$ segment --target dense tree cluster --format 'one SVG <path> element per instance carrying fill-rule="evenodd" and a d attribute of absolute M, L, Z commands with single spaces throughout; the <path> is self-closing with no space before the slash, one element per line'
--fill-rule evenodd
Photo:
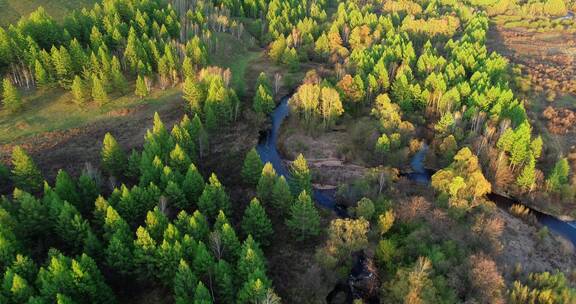
<path fill-rule="evenodd" d="M 10 82 L 21 87 L 49 87 L 57 85 L 71 91 L 77 104 L 82 104 L 91 99 L 99 105 L 109 102 L 109 93 L 124 94 L 128 92 L 127 78 L 138 77 L 136 95 L 143 97 L 149 92 L 155 80 L 160 88 L 175 85 L 200 67 L 206 65 L 208 58 L 204 40 L 181 27 L 183 22 L 188 23 L 187 17 L 181 20 L 174 8 L 163 1 L 105 1 L 95 4 L 93 8 L 76 11 L 65 17 L 63 23 L 57 23 L 41 7 L 27 18 L 23 18 L 17 25 L 11 25 L 6 29 L 0 27 L 0 74 L 9 75 L 4 86 L 5 94 L 12 94 L 13 88 L 6 83 Z M 12 111 L 22 105 L 12 98 L 5 98 L 5 106 Z"/>
<path fill-rule="evenodd" d="M 102 150 L 102 168 L 119 181 L 137 182 L 132 187 L 122 183 L 105 199 L 101 178 L 87 170 L 79 179 L 74 179 L 64 171 L 59 172 L 54 185 L 45 184 L 41 195 L 43 178 L 31 158 L 20 147 L 14 148 L 11 178 L 17 187 L 11 197 L 2 197 L 0 207 L 0 235 L 2 239 L 0 251 L 0 268 L 5 278 L 0 297 L 3 303 L 42 302 L 65 302 L 115 303 L 116 299 L 109 285 L 109 281 L 136 279 L 140 282 L 154 283 L 173 290 L 176 303 L 231 303 L 255 303 L 269 297 L 275 297 L 270 279 L 266 276 L 266 260 L 259 245 L 268 245 L 272 227 L 264 209 L 258 200 L 254 199 L 246 210 L 241 224 L 244 240 L 240 238 L 228 217 L 232 215 L 230 199 L 224 187 L 213 173 L 206 181 L 194 164 L 200 153 L 198 144 L 203 128 L 199 120 L 190 121 L 187 116 L 169 132 L 156 114 L 153 128 L 148 131 L 142 152 L 133 151 L 129 156 L 110 133 L 105 135 Z M 277 204 L 288 204 L 291 200 L 285 180 L 274 193 Z M 266 199 L 272 201 L 271 194 Z"/>

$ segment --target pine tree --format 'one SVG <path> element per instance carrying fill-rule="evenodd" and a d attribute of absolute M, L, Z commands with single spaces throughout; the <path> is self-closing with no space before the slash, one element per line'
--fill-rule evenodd
<path fill-rule="evenodd" d="M 110 133 L 106 133 L 103 143 L 103 147 L 101 152 L 102 162 L 102 166 L 105 171 L 112 176 L 121 177 L 125 171 L 127 163 L 127 158 L 124 152 L 115 139 Z"/>
<path fill-rule="evenodd" d="M 214 258 L 210 253 L 206 245 L 201 241 L 199 241 L 198 244 L 193 262 L 193 268 L 198 276 L 201 277 L 207 276 L 211 272 L 213 267 L 215 263 Z"/>
<path fill-rule="evenodd" d="M 189 202 L 188 201 L 184 193 L 178 185 L 178 184 L 172 181 L 169 181 L 167 186 L 165 190 L 165 193 L 169 203 L 174 206 L 180 209 L 186 209 L 190 208 Z"/>
<path fill-rule="evenodd" d="M 80 76 L 76 75 L 73 80 L 71 88 L 72 94 L 74 98 L 74 102 L 79 105 L 83 105 L 85 102 L 87 98 L 84 84 Z"/>
<path fill-rule="evenodd" d="M 195 165 L 191 164 L 189 167 L 187 172 L 182 183 L 182 189 L 183 189 L 187 199 L 191 204 L 197 203 L 199 199 L 203 192 L 205 183 L 204 179 L 197 169 Z"/>
<path fill-rule="evenodd" d="M 213 302 L 209 291 L 204 285 L 201 281 L 199 281 L 194 294 L 194 299 L 193 304 L 212 304 Z"/>
<path fill-rule="evenodd" d="M 290 208 L 290 215 L 285 224 L 293 231 L 297 238 L 301 240 L 318 235 L 320 231 L 320 216 L 309 195 L 303 190 Z"/>
<path fill-rule="evenodd" d="M 532 156 L 530 159 L 529 163 L 525 165 L 517 179 L 517 184 L 524 189 L 529 190 L 531 190 L 535 182 L 535 164 L 536 162 L 534 157 Z"/>
<path fill-rule="evenodd" d="M 234 303 L 235 287 L 234 282 L 233 271 L 230 265 L 226 261 L 221 259 L 216 265 L 214 273 L 216 286 L 216 299 L 221 303 Z"/>
<path fill-rule="evenodd" d="M 54 190 L 59 197 L 64 200 L 72 204 L 77 208 L 81 206 L 81 199 L 77 190 L 76 185 L 74 181 L 66 171 L 60 170 L 59 169 L 56 179 Z"/>
<path fill-rule="evenodd" d="M 254 198 L 246 209 L 242 221 L 242 229 L 246 235 L 252 235 L 256 241 L 265 246 L 269 244 L 269 238 L 273 233 L 272 224 L 265 211 L 258 200 L 259 199 Z"/>
<path fill-rule="evenodd" d="M 194 113 L 201 113 L 201 109 L 203 108 L 203 103 L 205 98 L 205 94 L 200 84 L 192 77 L 187 77 L 183 84 L 183 97 L 188 103 L 193 114 Z"/>
<path fill-rule="evenodd" d="M 240 254 L 241 244 L 235 231 L 230 224 L 226 223 L 222 225 L 220 231 L 222 244 L 224 248 L 224 253 L 223 258 L 227 260 L 229 263 L 236 262 Z"/>
<path fill-rule="evenodd" d="M 39 87 L 47 87 L 50 83 L 51 81 L 50 76 L 44 67 L 42 63 L 38 60 L 35 61 L 34 69 L 36 82 Z"/>
<path fill-rule="evenodd" d="M 257 186 L 257 194 L 259 199 L 266 205 L 271 203 L 273 190 L 275 184 L 276 178 L 276 173 L 271 163 L 267 162 L 262 170 L 262 173 Z"/>
<path fill-rule="evenodd" d="M 119 92 L 123 94 L 127 93 L 128 85 L 128 84 L 121 70 L 120 62 L 116 56 L 112 56 L 111 69 L 111 78 L 113 87 L 116 92 Z"/>
<path fill-rule="evenodd" d="M 280 176 L 276 181 L 273 188 L 272 193 L 272 205 L 278 210 L 282 213 L 288 213 L 292 204 L 293 200 L 292 194 L 291 194 L 289 186 L 284 176 Z"/>
<path fill-rule="evenodd" d="M 241 174 L 245 182 L 250 185 L 255 186 L 258 182 L 262 171 L 264 166 L 255 148 L 252 148 L 248 153 L 245 158 Z"/>
<path fill-rule="evenodd" d="M 193 297 L 194 291 L 197 285 L 198 280 L 186 261 L 182 259 L 179 263 L 178 269 L 174 277 L 174 288 L 175 304 L 187 304 L 193 302 Z"/>
<path fill-rule="evenodd" d="M 28 191 L 37 191 L 41 189 L 43 181 L 43 178 L 40 171 L 33 161 L 21 147 L 17 146 L 13 148 L 12 157 L 12 176 L 15 186 L 21 189 Z"/>
<path fill-rule="evenodd" d="M 175 169 L 179 172 L 183 174 L 187 171 L 192 163 L 191 159 L 190 158 L 185 151 L 181 148 L 179 144 L 176 144 L 174 149 L 170 152 L 170 156 L 169 163 L 171 167 Z"/>
<path fill-rule="evenodd" d="M 107 93 L 101 80 L 98 76 L 94 74 L 92 77 L 92 95 L 93 99 L 99 106 L 103 106 L 105 104 L 109 101 L 109 98 Z"/>
<path fill-rule="evenodd" d="M 3 82 L 3 88 L 2 99 L 3 107 L 7 110 L 12 113 L 18 112 L 23 106 L 22 100 L 20 95 L 17 89 L 8 78 L 5 78 Z"/>
<path fill-rule="evenodd" d="M 291 167 L 292 178 L 291 183 L 291 188 L 293 193 L 300 193 L 305 190 L 308 193 L 312 193 L 311 174 L 307 164 L 306 160 L 302 154 L 299 154 L 296 159 L 292 164 Z"/>
<path fill-rule="evenodd" d="M 269 91 L 262 85 L 257 87 L 256 94 L 253 101 L 253 108 L 256 113 L 268 115 L 274 110 L 275 103 Z"/>
<path fill-rule="evenodd" d="M 148 87 L 145 81 L 144 77 L 143 77 L 139 74 L 137 78 L 136 84 L 135 95 L 141 98 L 148 96 L 149 92 Z"/>
<path fill-rule="evenodd" d="M 213 219 L 217 214 L 219 210 L 223 210 L 227 214 L 229 214 L 231 208 L 229 198 L 223 186 L 219 181 L 216 175 L 212 174 L 201 195 L 198 202 L 198 209 L 204 214 Z"/>

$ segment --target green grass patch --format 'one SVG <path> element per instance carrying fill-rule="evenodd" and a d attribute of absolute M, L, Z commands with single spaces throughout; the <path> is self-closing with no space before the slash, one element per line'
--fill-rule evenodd
<path fill-rule="evenodd" d="M 13 114 L 6 111 L 0 111 L 0 144 L 5 144 L 20 138 L 53 131 L 57 131 L 84 126 L 102 119 L 123 115 L 121 110 L 129 109 L 139 105 L 149 105 L 152 112 L 168 102 L 180 102 L 180 88 L 173 88 L 163 91 L 155 89 L 148 98 L 140 99 L 132 94 L 121 96 L 110 95 L 111 101 L 100 108 L 92 102 L 82 106 L 72 103 L 72 97 L 70 93 L 59 88 L 39 90 L 24 94 L 24 110 Z"/>
<path fill-rule="evenodd" d="M 11 23 L 16 23 L 22 16 L 27 16 L 41 6 L 56 20 L 62 20 L 69 12 L 73 10 L 91 6 L 98 1 L 96 0 L 0 0 L 0 26 L 5 26 Z"/>
<path fill-rule="evenodd" d="M 260 50 L 255 49 L 255 41 L 250 35 L 245 33 L 240 39 L 238 39 L 227 33 L 215 33 L 214 38 L 216 41 L 216 50 L 210 57 L 210 64 L 220 66 L 226 68 L 230 68 L 232 75 L 231 84 L 238 94 L 242 96 L 246 93 L 246 87 L 245 74 L 250 62 L 256 59 L 260 56 L 261 52 Z"/>

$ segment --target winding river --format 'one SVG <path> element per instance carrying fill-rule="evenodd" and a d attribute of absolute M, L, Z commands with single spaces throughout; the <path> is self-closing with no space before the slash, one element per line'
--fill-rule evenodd
<path fill-rule="evenodd" d="M 282 175 L 290 180 L 290 173 L 284 164 L 277 149 L 278 134 L 281 126 L 285 118 L 289 115 L 290 109 L 288 103 L 290 96 L 289 94 L 281 99 L 280 103 L 272 113 L 271 118 L 272 125 L 270 129 L 261 132 L 258 145 L 257 150 L 263 162 L 270 162 L 273 166 L 278 175 Z M 537 218 L 538 222 L 552 231 L 564 237 L 576 246 L 576 222 L 569 222 L 563 221 L 553 216 L 540 212 L 536 210 L 530 209 L 532 214 Z M 424 162 L 428 149 L 428 145 L 423 145 L 420 151 L 415 154 L 410 163 L 412 171 L 404 174 L 409 179 L 418 183 L 429 184 L 434 171 L 426 168 Z M 320 206 L 335 211 L 338 216 L 343 217 L 348 217 L 345 207 L 337 204 L 335 197 L 336 190 L 330 190 L 314 189 L 313 194 L 313 198 Z M 522 204 L 518 200 L 495 193 L 489 193 L 488 198 L 496 203 L 498 206 L 507 211 L 514 204 Z"/>
<path fill-rule="evenodd" d="M 278 175 L 283 175 L 286 179 L 290 180 L 290 172 L 286 167 L 277 149 L 278 134 L 281 126 L 285 118 L 289 115 L 290 109 L 288 103 L 290 95 L 282 98 L 281 102 L 271 114 L 271 128 L 260 132 L 260 138 L 257 146 L 257 150 L 261 159 L 264 163 L 270 162 Z M 332 303 L 333 299 L 337 294 L 342 292 L 346 294 L 346 303 L 352 303 L 353 299 L 361 297 L 354 288 L 354 282 L 370 277 L 372 273 L 368 272 L 361 258 L 356 260 L 353 270 L 346 281 L 340 281 L 334 288 L 327 297 L 327 302 Z M 546 227 L 550 230 L 564 237 L 576 246 L 576 223 L 565 222 L 553 216 L 530 209 L 535 216 L 539 223 Z M 425 167 L 425 159 L 428 151 L 428 147 L 425 143 L 420 150 L 415 154 L 410 163 L 412 171 L 407 173 L 401 173 L 412 181 L 423 184 L 430 184 L 431 176 L 436 172 Z M 332 210 L 340 217 L 349 217 L 345 207 L 337 204 L 335 197 L 336 190 L 313 189 L 313 198 L 320 206 Z M 488 198 L 496 203 L 498 206 L 506 211 L 514 204 L 520 204 L 520 201 L 495 193 L 489 193 Z M 374 303 L 378 303 L 378 299 L 373 299 Z"/>

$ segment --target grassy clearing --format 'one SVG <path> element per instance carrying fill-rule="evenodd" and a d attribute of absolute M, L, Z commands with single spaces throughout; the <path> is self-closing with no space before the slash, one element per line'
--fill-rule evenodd
<path fill-rule="evenodd" d="M 253 37 L 245 33 L 239 40 L 227 33 L 216 33 L 215 36 L 217 46 L 214 53 L 210 57 L 210 63 L 219 66 L 226 68 L 230 68 L 232 75 L 231 84 L 240 96 L 247 94 L 246 93 L 247 84 L 245 80 L 245 74 L 250 62 L 258 58 L 262 52 L 262 51 L 256 48 Z"/>
<path fill-rule="evenodd" d="M 48 13 L 57 20 L 61 20 L 66 14 L 75 9 L 79 9 L 93 5 L 97 0 L 0 0 L 0 26 L 4 26 L 18 21 L 23 16 L 27 16 L 41 6 L 45 8 Z"/>
<path fill-rule="evenodd" d="M 150 97 L 141 100 L 132 94 L 121 96 L 110 96 L 112 100 L 101 108 L 90 102 L 84 106 L 79 106 L 71 102 L 72 98 L 70 93 L 59 88 L 46 90 L 41 90 L 29 92 L 23 97 L 25 106 L 21 113 L 11 114 L 5 111 L 0 111 L 0 144 L 8 143 L 22 137 L 32 136 L 40 133 L 63 130 L 82 126 L 106 118 L 125 115 L 129 113 L 129 109 L 141 105 L 147 105 L 155 109 L 168 102 L 179 101 L 180 92 L 179 88 L 172 88 L 164 91 L 154 90 Z"/>

